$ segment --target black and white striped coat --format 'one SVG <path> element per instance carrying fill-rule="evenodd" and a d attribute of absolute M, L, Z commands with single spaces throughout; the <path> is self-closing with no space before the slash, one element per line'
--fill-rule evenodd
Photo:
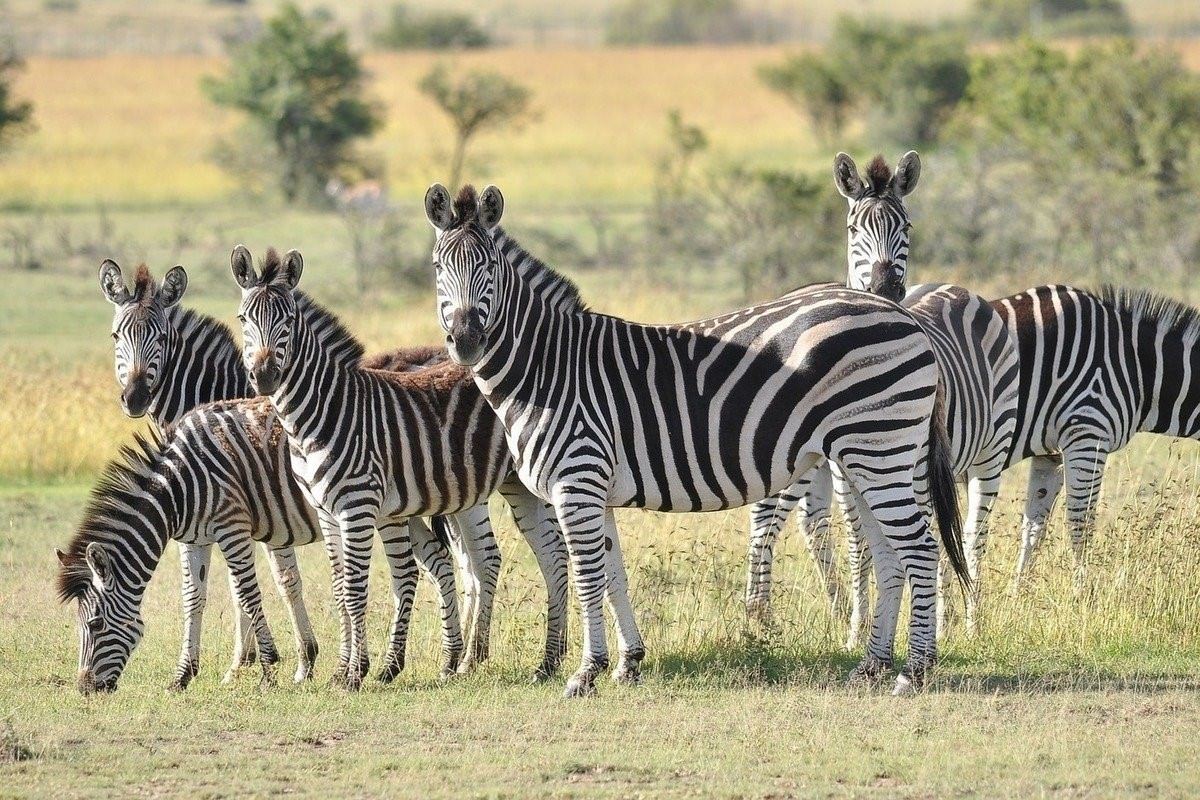
<path fill-rule="evenodd" d="M 933 618 L 938 550 L 926 511 L 930 486 L 952 557 L 957 555 L 957 504 L 936 403 L 938 373 L 930 343 L 911 315 L 879 297 L 835 287 L 809 287 L 777 300 L 686 325 L 642 325 L 586 310 L 574 285 L 530 257 L 498 228 L 504 199 L 493 186 L 478 197 L 466 186 L 455 201 L 437 184 L 426 195 L 426 213 L 438 236 L 434 249 L 439 321 L 448 335 L 452 358 L 471 367 L 477 385 L 502 421 L 522 483 L 554 506 L 570 548 L 576 587 L 585 616 L 583 663 L 566 687 L 569 696 L 593 691 L 594 677 L 608 666 L 602 600 L 607 572 L 622 562 L 612 508 L 626 506 L 671 511 L 706 511 L 748 504 L 788 487 L 822 456 L 840 461 L 852 485 L 880 521 L 881 546 L 893 555 L 894 570 L 880 592 L 900 594 L 907 576 L 913 594 L 910 659 L 899 689 L 919 683 L 936 656 Z M 614 677 L 636 681 L 644 649 L 630 607 L 615 606 L 621 658 Z M 874 674 L 891 662 L 896 621 L 878 618 L 861 674 Z"/>
<path fill-rule="evenodd" d="M 350 669 L 345 679 L 347 687 L 358 688 L 366 668 L 365 631 L 366 595 L 372 531 L 380 520 L 446 514 L 454 521 L 481 511 L 486 522 L 486 501 L 497 490 L 505 496 L 538 560 L 548 586 L 549 602 L 546 648 L 537 675 L 545 678 L 556 670 L 565 648 L 566 548 L 552 513 L 515 481 L 501 429 L 464 369 L 448 364 L 404 375 L 363 366 L 362 347 L 334 316 L 294 289 L 303 270 L 300 255 L 292 250 L 283 261 L 271 250 L 260 275 L 255 272 L 249 252 L 239 245 L 232 257 L 234 274 L 243 291 L 239 314 L 244 336 L 243 359 L 260 393 L 269 394 L 290 444 L 290 463 L 297 480 L 317 512 L 334 575 L 339 577 L 342 614 L 351 632 Z M 468 659 L 486 658 L 491 602 L 475 616 Z"/>
<path fill-rule="evenodd" d="M 915 188 L 920 174 L 920 159 L 911 151 L 901 159 L 894 173 L 880 157 L 874 158 L 863 177 L 850 157 L 839 153 L 834 164 L 835 186 L 850 204 L 847 217 L 848 257 L 847 285 L 889 298 L 910 311 L 932 342 L 945 391 L 946 425 L 955 475 L 968 484 L 969 507 L 965 527 L 965 550 L 972 579 L 967 611 L 968 627 L 974 627 L 978 602 L 978 566 L 986 545 L 989 517 L 1007 461 L 1016 422 L 1018 363 L 1017 345 L 1000 316 L 982 296 L 953 285 L 923 284 L 906 291 L 910 220 L 903 198 Z M 806 542 L 821 572 L 836 615 L 845 614 L 845 594 L 835 566 L 829 535 L 829 510 L 835 470 L 825 463 L 788 490 L 752 508 L 747 609 L 755 616 L 769 614 L 771 567 L 775 539 L 793 508 L 800 504 Z M 869 555 L 858 532 L 864 515 L 844 488 L 837 494 L 855 533 L 850 537 L 851 615 L 847 647 L 855 648 L 867 612 Z"/>

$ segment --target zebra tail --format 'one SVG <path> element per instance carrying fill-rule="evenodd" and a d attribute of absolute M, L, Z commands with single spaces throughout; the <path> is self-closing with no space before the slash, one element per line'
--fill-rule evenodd
<path fill-rule="evenodd" d="M 430 522 L 431 530 L 436 541 L 440 543 L 444 548 L 450 546 L 450 532 L 448 523 L 446 517 L 441 515 L 437 515 L 430 517 Z"/>
<path fill-rule="evenodd" d="M 951 458 L 945 419 L 945 396 L 943 383 L 939 379 L 934 409 L 930 419 L 929 457 L 929 488 L 942 546 L 955 573 L 964 590 L 968 588 L 970 580 L 963 548 L 963 526 L 958 499 L 957 487 Z"/>

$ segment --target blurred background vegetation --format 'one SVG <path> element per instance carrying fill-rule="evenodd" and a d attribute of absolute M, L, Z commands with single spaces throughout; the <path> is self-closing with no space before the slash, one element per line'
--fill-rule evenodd
<path fill-rule="evenodd" d="M 996 296 L 1045 282 L 1134 283 L 1192 300 L 1200 235 L 1200 6 L 1163 0 L 943 0 L 833 3 L 814 0 L 508 0 L 486 5 L 449 0 L 332 3 L 261 0 L 0 0 L 0 269 L 18 290 L 0 293 L 0 360 L 17 378 L 0 386 L 0 432 L 25 425 L 29 393 L 66 383 L 80 396 L 108 396 L 106 307 L 95 290 L 93 273 L 101 259 L 190 269 L 192 302 L 228 319 L 232 310 L 226 258 L 232 245 L 299 247 L 310 265 L 305 285 L 349 316 L 373 348 L 437 340 L 429 308 L 428 246 L 419 200 L 430 181 L 496 183 L 507 193 L 509 229 L 534 251 L 582 281 L 595 307 L 645 319 L 699 315 L 808 282 L 844 276 L 844 205 L 829 179 L 832 156 L 842 149 L 860 159 L 918 148 L 926 168 L 911 202 L 915 225 L 911 263 L 915 280 L 952 280 Z M 114 410 L 101 398 L 94 418 L 63 424 L 64 441 L 97 441 L 96 453 L 79 455 L 42 437 L 1 437 L 0 472 L 15 477 L 85 474 L 118 439 L 91 429 Z"/>

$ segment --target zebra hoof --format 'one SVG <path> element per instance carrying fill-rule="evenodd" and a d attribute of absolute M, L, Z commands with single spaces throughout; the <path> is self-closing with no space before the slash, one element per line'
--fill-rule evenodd
<path fill-rule="evenodd" d="M 909 676 L 902 671 L 896 678 L 895 685 L 892 692 L 892 696 L 899 697 L 907 697 L 917 695 L 919 688 Z"/>
<path fill-rule="evenodd" d="M 771 606 L 769 598 L 758 597 L 749 599 L 746 601 L 746 614 L 749 621 L 755 623 L 762 624 L 766 624 L 770 622 L 772 618 Z"/>
<path fill-rule="evenodd" d="M 472 655 L 470 655 L 461 660 L 456 669 L 457 674 L 465 676 L 473 672 L 479 666 L 479 661 Z"/>
<path fill-rule="evenodd" d="M 296 684 L 300 684 L 311 680 L 313 676 L 313 669 L 311 664 L 300 664 L 297 668 L 293 676 L 293 682 Z"/>
<path fill-rule="evenodd" d="M 557 674 L 560 664 L 560 659 L 551 660 L 547 659 L 542 662 L 531 676 L 531 683 L 536 684 L 545 683 Z"/>
<path fill-rule="evenodd" d="M 220 682 L 223 685 L 230 685 L 236 682 L 240 674 L 240 667 L 230 667 L 223 676 Z"/>
<path fill-rule="evenodd" d="M 179 693 L 185 691 L 189 685 L 188 681 L 181 679 L 176 679 L 167 686 L 167 691 L 174 693 Z"/>
<path fill-rule="evenodd" d="M 570 678 L 566 685 L 563 696 L 568 699 L 575 698 L 591 697 L 596 695 L 597 691 L 595 686 L 594 677 L 591 673 L 587 673 L 581 674 L 577 673 Z"/>
<path fill-rule="evenodd" d="M 847 680 L 847 687 L 855 689 L 872 689 L 877 688 L 883 684 L 892 668 L 892 664 L 874 657 L 868 656 L 852 670 Z"/>
<path fill-rule="evenodd" d="M 614 682 L 621 685 L 630 686 L 637 686 L 641 685 L 643 678 L 640 668 L 640 664 L 636 662 L 627 662 L 621 661 L 613 672 L 611 677 Z"/>
<path fill-rule="evenodd" d="M 404 669 L 404 663 L 393 662 L 381 669 L 377 674 L 377 679 L 380 683 L 389 684 L 395 680 Z"/>

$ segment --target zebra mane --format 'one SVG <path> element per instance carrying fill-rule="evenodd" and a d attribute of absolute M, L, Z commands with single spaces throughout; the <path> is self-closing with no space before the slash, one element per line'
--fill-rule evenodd
<path fill-rule="evenodd" d="M 183 340 L 197 343 L 220 342 L 220 352 L 231 352 L 240 359 L 240 347 L 230 327 L 224 322 L 208 315 L 190 308 L 185 308 L 180 304 L 168 309 L 168 318 Z"/>
<path fill-rule="evenodd" d="M 1134 289 L 1106 284 L 1096 293 L 1101 302 L 1119 312 L 1129 313 L 1133 318 L 1155 322 L 1165 327 L 1168 331 L 1182 335 L 1189 332 L 1200 337 L 1200 310 L 1176 300 L 1147 290 Z"/>
<path fill-rule="evenodd" d="M 567 313 L 588 311 L 588 307 L 583 300 L 578 287 L 571 279 L 556 271 L 528 252 L 512 237 L 507 234 L 502 227 L 497 227 L 493 235 L 498 247 L 521 278 L 541 299 L 553 308 Z"/>
<path fill-rule="evenodd" d="M 868 195 L 879 197 L 891 194 L 893 176 L 892 171 L 882 154 L 878 154 L 867 164 L 865 175 L 868 186 Z"/>
<path fill-rule="evenodd" d="M 134 497 L 144 491 L 155 474 L 155 468 L 164 443 L 156 434 L 146 435 L 134 434 L 134 444 L 122 446 L 120 454 L 106 465 L 100 479 L 93 489 L 81 523 L 66 549 L 56 581 L 58 599 L 63 602 L 82 598 L 92 581 L 92 574 L 85 557 L 88 546 L 94 542 L 111 543 L 111 520 L 115 517 L 127 516 Z"/>
<path fill-rule="evenodd" d="M 131 295 L 131 301 L 143 308 L 149 307 L 157 295 L 157 283 L 151 276 L 148 266 L 143 261 L 136 269 L 133 288 Z"/>
<path fill-rule="evenodd" d="M 357 368 L 365 354 L 365 348 L 336 315 L 300 290 L 294 290 L 298 312 L 334 362 L 345 367 Z"/>

